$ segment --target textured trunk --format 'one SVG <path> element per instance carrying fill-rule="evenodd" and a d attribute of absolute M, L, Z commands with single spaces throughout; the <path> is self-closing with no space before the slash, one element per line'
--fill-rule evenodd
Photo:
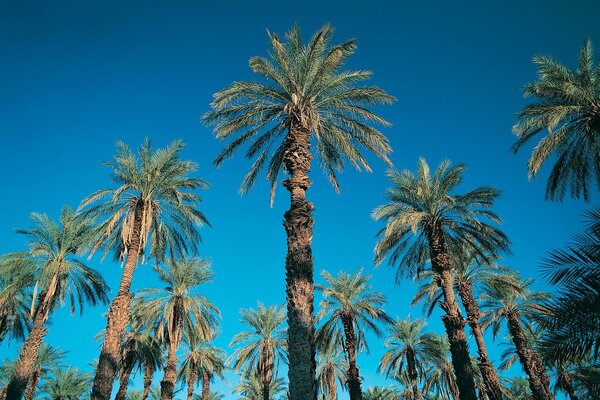
<path fill-rule="evenodd" d="M 176 353 L 179 343 L 175 342 L 169 344 L 168 358 L 164 370 L 164 374 L 163 379 L 161 382 L 161 400 L 172 400 L 174 393 L 174 389 L 176 381 L 176 374 L 177 362 Z"/>
<path fill-rule="evenodd" d="M 270 382 L 268 381 L 263 381 L 262 383 L 263 389 L 262 387 L 263 400 L 269 400 L 270 398 Z"/>
<path fill-rule="evenodd" d="M 357 342 L 354 327 L 354 322 L 352 317 L 348 315 L 342 315 L 342 323 L 344 328 L 345 338 L 345 346 L 348 358 L 349 366 L 347 376 L 347 383 L 349 390 L 350 400 L 362 400 L 362 392 L 359 371 L 356 360 L 357 350 Z"/>
<path fill-rule="evenodd" d="M 407 353 L 407 361 L 408 373 L 412 388 L 412 396 L 414 400 L 420 400 L 420 394 L 418 389 L 418 385 L 417 381 L 418 377 L 415 356 L 413 350 L 409 349 Z"/>
<path fill-rule="evenodd" d="M 114 400 L 125 400 L 130 376 L 133 368 L 133 363 L 129 356 L 127 358 L 121 374 L 120 383 L 119 388 Z"/>
<path fill-rule="evenodd" d="M 194 391 L 194 387 L 198 377 L 198 373 L 195 364 L 192 364 L 191 369 L 191 371 L 187 381 L 187 398 L 188 400 L 192 400 Z M 202 377 L 203 379 L 202 383 L 204 386 L 204 376 Z"/>
<path fill-rule="evenodd" d="M 441 304 L 442 309 L 447 313 L 442 318 L 448 337 L 460 400 L 477 400 L 474 379 L 474 373 L 471 362 L 464 328 L 465 322 L 456 303 L 453 286 L 453 278 L 451 274 L 452 266 L 445 244 L 443 228 L 440 224 L 433 224 L 427 231 L 432 269 L 439 275 L 441 288 L 443 293 L 444 300 Z"/>
<path fill-rule="evenodd" d="M 28 382 L 25 393 L 24 398 L 26 400 L 33 400 L 34 397 L 37 390 L 37 386 L 39 382 L 40 378 L 41 372 L 40 370 L 35 370 L 32 374 Z"/>
<path fill-rule="evenodd" d="M 463 281 L 458 284 L 459 293 L 467 315 L 467 321 L 472 330 L 477 346 L 478 353 L 479 367 L 485 386 L 485 393 L 489 400 L 503 400 L 502 389 L 497 372 L 494 367 L 489 358 L 482 331 L 479 323 L 480 313 L 479 308 L 473 294 L 472 286 L 468 281 Z"/>
<path fill-rule="evenodd" d="M 310 132 L 298 121 L 294 121 L 290 126 L 286 140 L 286 148 L 283 158 L 284 165 L 290 177 L 282 182 L 290 194 L 291 207 L 284 215 L 284 225 L 287 237 L 286 274 L 286 284 L 288 319 L 289 379 L 289 392 L 290 400 L 315 400 L 317 391 L 315 375 L 314 310 L 313 302 L 314 298 L 313 261 L 311 246 L 313 223 L 312 213 L 313 207 L 311 203 L 306 201 L 306 192 L 311 184 L 308 176 L 312 157 L 310 153 Z"/>
<path fill-rule="evenodd" d="M 209 400 L 210 394 L 210 377 L 208 373 L 204 372 L 203 371 L 202 378 L 202 400 Z"/>
<path fill-rule="evenodd" d="M 33 374 L 35 363 L 39 354 L 39 350 L 47 331 L 44 325 L 53 303 L 58 286 L 58 278 L 55 274 L 46 290 L 39 295 L 40 302 L 35 312 L 33 322 L 33 326 L 20 352 L 13 375 L 6 388 L 6 400 L 22 399 L 29 381 Z"/>
<path fill-rule="evenodd" d="M 541 375 L 534 359 L 532 359 L 532 351 L 529 350 L 526 336 L 520 323 L 518 314 L 514 311 L 507 314 L 509 332 L 516 349 L 520 361 L 527 375 L 530 387 L 534 400 L 551 400 L 553 399 L 548 386 L 545 386 L 541 379 Z"/>
<path fill-rule="evenodd" d="M 131 303 L 133 296 L 130 290 L 134 272 L 140 251 L 140 239 L 142 212 L 142 204 L 137 204 L 135 212 L 134 229 L 126 260 L 117 294 L 110 307 L 108 314 L 104 340 L 97 367 L 90 400 L 109 400 L 119 363 L 120 349 L 126 327 L 129 321 Z"/>
<path fill-rule="evenodd" d="M 154 372 L 154 367 L 148 364 L 145 364 L 144 367 L 143 389 L 143 395 L 142 400 L 146 400 L 148 398 L 150 389 L 152 384 L 152 380 Z"/>
<path fill-rule="evenodd" d="M 337 389 L 335 372 L 334 368 L 336 367 L 332 365 L 331 366 L 327 375 L 327 399 L 330 400 L 336 400 L 337 398 Z"/>

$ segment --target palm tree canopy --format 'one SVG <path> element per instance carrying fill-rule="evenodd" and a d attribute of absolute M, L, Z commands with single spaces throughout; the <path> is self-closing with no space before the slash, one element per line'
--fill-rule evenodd
<path fill-rule="evenodd" d="M 518 115 L 519 120 L 513 128 L 513 133 L 519 138 L 513 146 L 515 153 L 524 145 L 544 131 L 548 133 L 536 145 L 529 159 L 528 166 L 530 177 L 535 177 L 544 163 L 554 154 L 556 159 L 549 177 L 546 190 L 546 198 L 562 200 L 568 189 L 572 197 L 589 199 L 590 185 L 600 186 L 600 147 L 598 141 L 600 130 L 600 67 L 594 65 L 592 43 L 588 39 L 583 46 L 580 52 L 578 69 L 574 71 L 547 56 L 535 56 L 532 61 L 538 68 L 539 80 L 524 86 L 524 97 L 535 97 L 536 101 L 525 106 Z"/>
<path fill-rule="evenodd" d="M 97 237 L 92 249 L 94 251 L 104 247 L 104 257 L 112 249 L 116 258 L 123 259 L 130 249 L 135 232 L 134 228 L 136 209 L 141 218 L 139 252 L 144 255 L 147 245 L 150 245 L 150 256 L 162 263 L 168 253 L 174 259 L 190 252 L 196 254 L 200 236 L 197 228 L 208 222 L 203 213 L 198 209 L 201 199 L 194 191 L 208 187 L 206 181 L 189 175 L 196 171 L 197 166 L 194 162 L 180 160 L 180 154 L 184 146 L 182 141 L 175 141 L 165 148 L 154 150 L 148 138 L 141 147 L 136 156 L 126 144 L 117 141 L 117 154 L 113 162 L 103 163 L 112 169 L 112 179 L 117 187 L 99 190 L 82 201 L 80 207 L 85 213 L 101 221 L 97 230 Z"/>
<path fill-rule="evenodd" d="M 353 274 L 342 271 L 335 277 L 327 271 L 322 271 L 321 275 L 328 285 L 316 285 L 316 288 L 322 292 L 323 297 L 320 303 L 320 310 L 317 316 L 317 321 L 327 318 L 323 325 L 318 329 L 316 336 L 318 342 L 336 342 L 340 343 L 343 336 L 342 318 L 350 317 L 354 324 L 354 328 L 357 338 L 358 348 L 364 347 L 368 352 L 368 346 L 364 336 L 366 329 L 374 332 L 378 337 L 382 337 L 382 332 L 376 324 L 380 322 L 388 323 L 392 321 L 382 308 L 386 302 L 383 292 L 372 291 L 369 284 L 370 276 L 362 274 L 364 270 L 360 269 Z"/>
<path fill-rule="evenodd" d="M 199 382 L 202 376 L 205 372 L 211 379 L 216 376 L 223 378 L 223 373 L 226 368 L 225 361 L 226 354 L 223 350 L 216 347 L 206 340 L 201 339 L 202 333 L 193 332 L 192 334 L 188 333 L 184 336 L 185 348 L 185 357 L 181 363 L 178 375 L 178 379 L 183 382 L 187 382 L 192 373 L 195 373 Z"/>
<path fill-rule="evenodd" d="M 396 278 L 399 283 L 403 278 L 416 276 L 423 270 L 430 257 L 427 233 L 436 227 L 442 227 L 448 252 L 456 254 L 464 248 L 482 257 L 494 257 L 503 252 L 508 252 L 509 240 L 500 230 L 484 220 L 501 224 L 501 220 L 491 209 L 495 200 L 500 194 L 498 190 L 483 185 L 462 195 L 452 193 L 462 181 L 462 176 L 465 169 L 463 165 L 453 165 L 448 161 L 443 161 L 432 175 L 429 166 L 424 158 L 420 158 L 416 173 L 406 170 L 401 172 L 389 171 L 388 176 L 392 182 L 392 187 L 386 190 L 387 203 L 376 208 L 371 215 L 376 220 L 382 220 L 387 224 L 378 234 L 379 240 L 375 248 L 375 264 L 380 264 L 387 256 L 389 265 L 398 265 Z"/>
<path fill-rule="evenodd" d="M 266 167 L 266 176 L 271 186 L 272 200 L 278 176 L 283 170 L 283 157 L 287 144 L 285 140 L 286 134 L 292 124 L 299 123 L 310 132 L 322 167 L 335 189 L 339 190 L 336 173 L 344 169 L 344 159 L 348 160 L 355 168 L 370 171 L 369 164 L 361 153 L 362 148 L 368 150 L 391 165 L 387 155 L 392 151 L 386 136 L 370 125 L 390 126 L 387 121 L 368 110 L 369 106 L 392 103 L 394 98 L 377 87 L 356 85 L 372 77 L 371 71 L 342 71 L 343 64 L 356 50 L 355 40 L 349 40 L 337 45 L 330 45 L 334 29 L 326 24 L 314 34 L 308 43 L 304 42 L 297 24 L 286 36 L 284 42 L 275 34 L 268 32 L 268 37 L 271 47 L 269 58 L 252 57 L 249 63 L 253 72 L 261 76 L 262 80 L 253 82 L 237 82 L 215 94 L 211 110 L 202 117 L 206 123 L 215 126 L 216 137 L 221 140 L 232 139 L 213 162 L 219 165 L 243 145 L 250 144 L 245 154 L 247 158 L 256 160 L 240 186 L 241 193 L 249 192 L 259 173 Z"/>
<path fill-rule="evenodd" d="M 318 352 L 316 374 L 320 394 L 322 395 L 324 399 L 327 398 L 326 394 L 331 390 L 337 390 L 337 384 L 336 381 L 341 385 L 342 389 L 346 389 L 346 372 L 348 369 L 348 364 L 345 358 L 345 354 L 337 343 L 328 343 L 326 341 L 317 343 Z M 330 387 L 331 384 L 336 385 L 335 389 Z"/>
<path fill-rule="evenodd" d="M 375 386 L 367 388 L 369 389 L 363 392 L 363 400 L 397 400 L 401 398 L 401 395 L 392 387 L 386 387 Z"/>
<path fill-rule="evenodd" d="M 285 309 L 281 306 L 265 306 L 259 303 L 257 309 L 241 309 L 241 322 L 250 328 L 250 330 L 239 332 L 233 338 L 230 345 L 238 347 L 227 361 L 235 371 L 241 372 L 242 376 L 248 378 L 256 373 L 263 354 L 267 354 L 267 358 L 273 366 L 260 366 L 266 368 L 273 368 L 272 372 L 276 375 L 280 361 L 287 362 L 287 332 L 284 326 L 286 319 Z"/>
<path fill-rule="evenodd" d="M 5 338 L 21 341 L 25 340 L 26 334 L 31 328 L 32 322 L 30 309 L 32 302 L 31 288 L 35 283 L 35 273 L 37 269 L 34 263 L 33 264 L 25 251 L 20 253 L 10 253 L 0 257 L 0 343 Z"/>
<path fill-rule="evenodd" d="M 240 394 L 242 400 L 263 400 L 263 386 L 259 376 L 255 374 L 251 374 L 240 381 L 234 391 Z M 284 399 L 281 395 L 287 390 L 287 386 L 282 378 L 276 377 L 269 382 L 269 400 L 274 400 L 278 398 Z"/>
<path fill-rule="evenodd" d="M 47 378 L 42 386 L 40 391 L 44 399 L 53 400 L 82 400 L 89 397 L 89 393 L 91 389 L 92 378 L 91 374 L 85 373 L 73 367 L 69 367 L 65 369 L 54 369 L 51 373 L 51 377 Z"/>
<path fill-rule="evenodd" d="M 167 340 L 174 343 L 178 343 L 183 339 L 183 334 L 194 331 L 204 340 L 209 340 L 218 324 L 218 318 L 220 314 L 218 308 L 205 297 L 197 292 L 197 287 L 210 282 L 213 275 L 208 261 L 197 258 L 189 258 L 177 261 L 167 261 L 164 267 L 158 266 L 154 268 L 159 278 L 166 286 L 162 289 L 148 289 L 141 291 L 139 297 L 136 298 L 136 306 L 137 312 L 141 319 L 148 321 L 149 326 L 154 327 L 155 336 L 160 340 Z"/>

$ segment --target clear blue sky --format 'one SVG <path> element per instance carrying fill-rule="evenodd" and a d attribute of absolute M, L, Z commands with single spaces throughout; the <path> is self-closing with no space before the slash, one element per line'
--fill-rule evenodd
<path fill-rule="evenodd" d="M 285 238 L 281 216 L 288 207 L 286 192 L 280 190 L 274 208 L 269 208 L 267 187 L 261 181 L 249 196 L 240 197 L 236 191 L 249 163 L 238 157 L 216 171 L 210 164 L 221 146 L 200 122 L 214 92 L 237 80 L 254 79 L 248 67 L 248 57 L 267 54 L 266 29 L 283 34 L 297 21 L 308 36 L 326 21 L 337 27 L 334 42 L 356 36 L 359 47 L 348 67 L 373 70 L 375 83 L 399 99 L 395 105 L 378 109 L 394 126 L 385 130 L 394 147 L 393 161 L 397 168 L 414 168 L 420 155 L 434 165 L 444 158 L 468 164 L 464 188 L 487 183 L 504 191 L 496 209 L 505 221 L 504 229 L 513 243 L 513 256 L 507 262 L 528 277 L 537 277 L 541 258 L 551 249 L 563 245 L 581 226 L 581 213 L 591 205 L 569 200 L 561 204 L 544 201 L 546 168 L 534 183 L 527 180 L 526 166 L 527 150 L 515 157 L 509 151 L 515 114 L 525 104 L 520 88 L 537 77 L 530 57 L 546 53 L 573 67 L 584 39 L 589 37 L 600 46 L 599 1 L 563 1 L 449 2 L 445 1 L 399 2 L 306 1 L 287 4 L 275 1 L 233 2 L 31 1 L 0 0 L 0 166 L 3 194 L 0 198 L 0 253 L 23 249 L 23 239 L 14 233 L 14 228 L 29 226 L 28 215 L 33 210 L 56 216 L 63 203 L 76 206 L 83 197 L 109 184 L 109 170 L 99 162 L 112 159 L 115 141 L 122 140 L 136 148 L 147 135 L 160 147 L 179 137 L 188 143 L 183 155 L 200 163 L 199 174 L 211 183 L 202 208 L 214 227 L 203 229 L 202 255 L 212 259 L 216 277 L 205 293 L 222 309 L 222 333 L 216 343 L 224 348 L 239 329 L 238 309 L 262 303 L 284 303 L 284 272 Z M 379 225 L 371 220 L 369 212 L 383 201 L 382 194 L 388 184 L 383 163 L 373 160 L 373 174 L 348 171 L 341 176 L 342 194 L 336 195 L 315 165 L 309 197 L 315 204 L 314 254 L 316 271 L 364 268 L 373 275 L 373 285 L 388 294 L 390 315 L 420 315 L 420 310 L 409 307 L 414 284 L 393 285 L 393 270 L 372 267 L 372 250 Z M 104 308 L 94 308 L 81 317 L 70 317 L 65 309 L 54 316 L 47 341 L 70 352 L 67 361 L 83 369 L 99 354 L 93 336 L 104 327 Z M 365 388 L 385 381 L 375 372 L 383 342 L 371 338 L 371 355 L 362 355 L 359 360 Z M 114 290 L 121 273 L 120 265 L 95 259 L 90 263 L 101 271 Z M 143 265 L 136 271 L 134 288 L 158 285 L 149 265 Z M 230 382 L 215 385 L 229 397 L 236 378 L 230 373 Z M 0 358 L 14 357 L 17 347 L 0 346 Z M 441 334 L 441 325 L 435 317 L 428 326 Z M 501 349 L 489 344 L 496 359 Z"/>

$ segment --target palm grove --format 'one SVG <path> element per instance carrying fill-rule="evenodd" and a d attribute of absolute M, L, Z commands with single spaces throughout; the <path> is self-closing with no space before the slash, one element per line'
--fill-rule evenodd
<path fill-rule="evenodd" d="M 226 145 L 214 161 L 216 167 L 240 150 L 253 164 L 241 182 L 240 191 L 247 194 L 262 173 L 271 186 L 271 203 L 279 180 L 290 194 L 290 208 L 282 217 L 288 245 L 285 263 L 287 306 L 271 305 L 241 310 L 241 321 L 248 329 L 233 336 L 230 356 L 212 344 L 219 331 L 220 310 L 201 292 L 214 276 L 208 261 L 199 255 L 200 228 L 210 223 L 202 211 L 200 191 L 209 185 L 196 175 L 196 163 L 180 159 L 183 144 L 178 141 L 157 150 L 147 140 L 137 152 L 120 142 L 110 168 L 113 185 L 90 194 L 75 210 L 65 206 L 58 222 L 41 213 L 31 214 L 31 227 L 17 231 L 28 238 L 26 248 L 0 257 L 0 340 L 21 343 L 17 359 L 4 361 L 0 368 L 1 399 L 111 399 L 173 399 L 176 393 L 189 399 L 218 399 L 223 396 L 211 390 L 212 382 L 230 368 L 241 375 L 235 393 L 246 400 L 338 398 L 338 386 L 347 391 L 351 400 L 372 399 L 520 399 L 549 400 L 561 392 L 572 400 L 599 397 L 600 299 L 600 210 L 590 210 L 584 230 L 567 248 L 550 252 L 542 268 L 550 284 L 557 286 L 554 296 L 534 290 L 530 281 L 502 264 L 502 257 L 510 253 L 510 241 L 498 227 L 502 220 L 493 210 L 500 191 L 486 185 L 462 191 L 458 190 L 467 168 L 447 161 L 432 167 L 421 157 L 414 171 L 388 171 L 390 187 L 371 217 L 381 225 L 374 248 L 374 265 L 387 264 L 396 269 L 397 282 L 409 278 L 420 284 L 412 305 L 421 304 L 429 317 L 437 307 L 442 311 L 443 335 L 427 331 L 425 319 L 391 317 L 385 312 L 386 296 L 371 286 L 369 276 L 363 272 L 322 273 L 324 284 L 315 286 L 311 246 L 315 205 L 307 199 L 313 158 L 317 161 L 335 190 L 339 191 L 337 176 L 348 162 L 358 170 L 372 171 L 365 157 L 371 153 L 392 167 L 389 140 L 377 129 L 390 124 L 372 110 L 372 106 L 391 104 L 395 99 L 380 88 L 362 84 L 371 77 L 370 71 L 344 69 L 345 62 L 356 50 L 354 39 L 331 45 L 333 29 L 326 25 L 305 42 L 297 25 L 283 39 L 269 32 L 269 58 L 251 57 L 250 67 L 260 78 L 251 82 L 236 82 L 215 94 L 211 109 L 202 119 Z M 547 199 L 590 198 L 600 181 L 600 68 L 594 65 L 591 43 L 585 42 L 575 71 L 547 57 L 533 58 L 540 78 L 523 89 L 533 100 L 517 115 L 515 152 L 539 136 L 527 167 L 534 177 L 544 163 L 554 160 L 547 186 Z M 72 313 L 88 305 L 107 304 L 106 329 L 99 335 L 102 345 L 91 374 L 65 364 L 63 351 L 45 343 L 54 313 L 67 303 Z M 375 333 L 385 350 L 378 371 L 396 383 L 387 387 L 372 387 L 362 379 L 357 354 L 368 349 L 367 332 Z M 86 256 L 111 256 L 123 265 L 118 291 L 112 294 L 100 273 L 86 265 Z M 137 265 L 151 259 L 162 287 L 130 291 Z M 500 332 L 508 332 L 505 351 L 498 365 L 490 357 L 484 334 L 490 328 L 495 340 Z M 522 366 L 523 377 L 507 379 L 501 373 L 517 362 Z M 143 379 L 143 389 L 129 389 L 130 378 L 138 373 Z M 316 313 L 314 306 L 315 288 L 322 296 Z M 154 375 L 161 373 L 160 386 L 154 386 Z M 287 364 L 287 382 L 280 374 Z"/>

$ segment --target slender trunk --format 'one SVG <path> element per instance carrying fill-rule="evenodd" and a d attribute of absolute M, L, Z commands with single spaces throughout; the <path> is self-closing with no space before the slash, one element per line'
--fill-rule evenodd
<path fill-rule="evenodd" d="M 128 355 L 125 361 L 121 375 L 119 388 L 114 400 L 125 400 L 130 376 L 133 368 L 133 362 Z"/>
<path fill-rule="evenodd" d="M 337 400 L 337 390 L 335 370 L 335 365 L 329 361 L 329 364 L 327 368 L 326 383 L 327 396 L 327 400 Z"/>
<path fill-rule="evenodd" d="M 154 371 L 154 366 L 151 365 L 145 362 L 144 367 L 143 389 L 143 395 L 142 400 L 146 400 L 148 398 L 152 382 Z"/>
<path fill-rule="evenodd" d="M 194 387 L 198 377 L 198 374 L 195 363 L 191 369 L 190 375 L 189 375 L 187 383 L 188 387 L 187 400 L 192 400 L 193 397 Z M 204 378 L 202 382 L 204 386 Z"/>
<path fill-rule="evenodd" d="M 440 276 L 440 284 L 443 294 L 444 300 L 441 304 L 442 309 L 447 313 L 442 318 L 448 337 L 460 400 L 477 400 L 474 373 L 471 362 L 464 328 L 465 322 L 456 303 L 453 286 L 452 265 L 445 244 L 443 228 L 440 224 L 433 224 L 426 232 L 429 244 L 430 256 L 432 268 Z"/>
<path fill-rule="evenodd" d="M 96 371 L 90 400 L 110 400 L 113 384 L 119 364 L 120 349 L 124 333 L 130 317 L 130 307 L 133 296 L 130 290 L 134 272 L 140 251 L 140 237 L 143 205 L 139 202 L 135 209 L 134 224 L 134 230 L 131 241 L 128 245 L 128 252 L 118 291 L 116 296 L 111 304 L 107 317 L 107 323 L 105 331 L 105 336 Z"/>
<path fill-rule="evenodd" d="M 471 283 L 467 281 L 461 281 L 458 285 L 458 291 L 467 315 L 467 321 L 472 330 L 476 342 L 478 354 L 479 367 L 485 386 L 485 393 L 490 400 L 503 400 L 502 389 L 497 372 L 489 358 L 482 331 L 479 323 L 480 315 L 480 310 L 474 297 Z"/>
<path fill-rule="evenodd" d="M 532 360 L 532 354 L 528 347 L 528 343 L 517 313 L 513 311 L 507 313 L 508 327 L 520 361 L 527 375 L 530 387 L 534 400 L 552 400 L 553 398 L 548 387 L 544 387 L 537 367 Z"/>
<path fill-rule="evenodd" d="M 269 400 L 270 398 L 270 382 L 268 381 L 263 381 L 262 383 L 263 389 L 262 387 L 263 400 Z"/>
<path fill-rule="evenodd" d="M 207 372 L 203 372 L 202 377 L 202 400 L 208 400 L 210 396 L 210 377 L 208 373 Z"/>
<path fill-rule="evenodd" d="M 172 400 L 174 393 L 174 389 L 176 381 L 176 372 L 177 364 L 176 351 L 179 343 L 169 343 L 168 359 L 164 369 L 164 374 L 163 378 L 161 382 L 161 400 Z"/>
<path fill-rule="evenodd" d="M 417 381 L 418 377 L 416 365 L 416 361 L 414 351 L 409 347 L 407 354 L 407 362 L 408 372 L 409 378 L 411 382 L 413 399 L 416 400 L 420 400 L 420 394 L 418 389 L 418 385 Z"/>
<path fill-rule="evenodd" d="M 283 158 L 284 165 L 290 176 L 282 183 L 290 193 L 291 207 L 284 215 L 284 225 L 287 237 L 286 276 L 287 309 L 288 313 L 289 385 L 290 400 L 315 400 L 317 394 L 314 331 L 314 304 L 313 260 L 311 247 L 313 223 L 312 213 L 314 205 L 306 200 L 306 192 L 311 185 L 308 175 L 312 157 L 310 151 L 310 132 L 297 120 L 291 123 L 285 142 L 286 148 Z"/>
<path fill-rule="evenodd" d="M 41 374 L 41 371 L 37 368 L 32 374 L 28 382 L 25 393 L 24 398 L 24 400 L 33 400 L 37 390 L 37 386 L 39 382 Z"/>
<path fill-rule="evenodd" d="M 349 366 L 347 376 L 347 383 L 349 390 L 350 400 L 362 400 L 362 392 L 359 371 L 356 360 L 357 347 L 357 342 L 354 327 L 354 321 L 352 316 L 346 315 L 342 315 L 342 323 L 344 328 L 345 338 L 345 346 L 348 358 Z"/>
<path fill-rule="evenodd" d="M 40 302 L 35 312 L 33 322 L 33 326 L 20 352 L 13 375 L 6 388 L 6 400 L 22 398 L 26 389 L 28 382 L 32 376 L 35 363 L 39 354 L 39 350 L 47 331 L 44 325 L 53 303 L 58 286 L 58 276 L 54 275 L 46 291 L 42 292 L 39 297 Z"/>

